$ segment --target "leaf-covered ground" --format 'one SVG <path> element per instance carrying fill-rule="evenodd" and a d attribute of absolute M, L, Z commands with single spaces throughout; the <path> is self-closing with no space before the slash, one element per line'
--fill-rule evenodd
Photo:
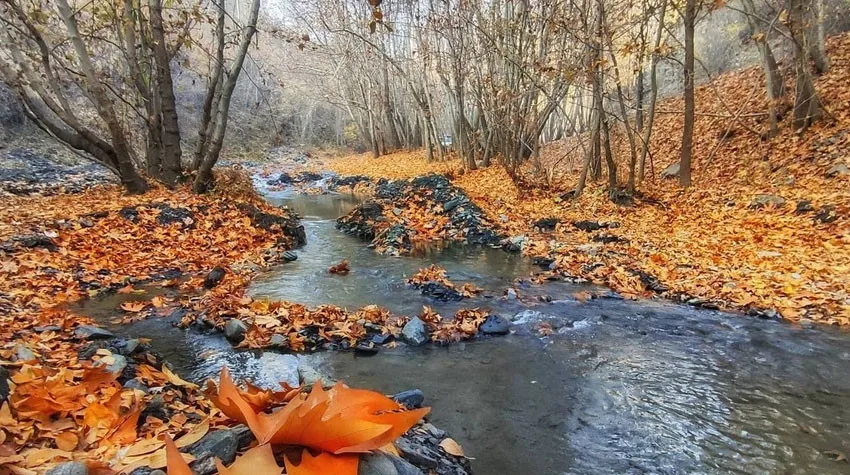
<path fill-rule="evenodd" d="M 682 102 L 677 98 L 661 102 L 652 142 L 648 176 L 631 205 L 621 206 L 608 200 L 603 181 L 592 185 L 576 203 L 564 195 L 575 187 L 581 159 L 570 141 L 551 144 L 542 152 L 542 167 L 548 171 L 550 187 L 530 165 L 523 172 L 522 188 L 516 186 L 499 165 L 461 174 L 459 162 L 427 163 L 422 152 L 401 152 L 373 160 L 365 155 L 345 157 L 328 165 L 342 175 L 365 175 L 375 178 L 407 178 L 432 173 L 444 173 L 481 207 L 500 232 L 513 236 L 524 235 L 529 238 L 523 249 L 526 254 L 553 258 L 558 272 L 585 277 L 633 297 L 658 293 L 695 304 L 779 314 L 790 321 L 808 320 L 850 326 L 850 177 L 850 86 L 850 34 L 829 40 L 832 69 L 815 83 L 831 116 L 801 135 L 792 130 L 787 112 L 779 137 L 768 140 L 761 138 L 766 129 L 762 73 L 756 68 L 725 75 L 698 89 L 694 153 L 694 186 L 683 192 L 675 180 L 660 179 L 661 170 L 678 160 Z M 628 154 L 622 133 L 614 140 L 621 180 L 624 184 Z M 760 194 L 781 197 L 781 205 L 752 206 Z M 574 224 L 584 221 L 598 224 L 617 223 L 610 228 L 583 231 Z M 539 223 L 558 221 L 553 231 Z"/>

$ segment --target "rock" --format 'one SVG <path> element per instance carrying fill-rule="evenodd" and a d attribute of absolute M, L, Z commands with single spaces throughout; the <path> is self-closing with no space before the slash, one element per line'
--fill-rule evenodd
<path fill-rule="evenodd" d="M 551 217 L 553 218 L 546 218 L 538 220 L 533 223 L 533 228 L 536 231 L 554 231 L 557 225 L 561 221 L 557 218 Z"/>
<path fill-rule="evenodd" d="M 283 260 L 287 262 L 292 262 L 297 260 L 298 256 L 294 253 L 290 251 L 285 251 L 282 255 Z"/>
<path fill-rule="evenodd" d="M 124 383 L 123 387 L 127 389 L 133 389 L 141 391 L 146 394 L 150 392 L 150 388 L 143 383 L 139 379 L 131 379 Z"/>
<path fill-rule="evenodd" d="M 157 469 L 152 471 L 151 471 L 149 475 L 168 475 L 163 470 Z"/>
<path fill-rule="evenodd" d="M 439 282 L 430 281 L 425 283 L 420 286 L 422 295 L 429 296 L 437 300 L 445 302 L 452 301 L 461 301 L 464 297 L 458 291 Z"/>
<path fill-rule="evenodd" d="M 586 232 L 591 232 L 596 231 L 603 228 L 603 225 L 596 221 L 583 220 L 577 221 L 572 224 L 579 229 Z"/>
<path fill-rule="evenodd" d="M 829 168 L 825 173 L 825 177 L 833 178 L 839 176 L 845 176 L 850 175 L 850 168 L 847 164 L 843 163 L 837 163 Z"/>
<path fill-rule="evenodd" d="M 76 328 L 74 332 L 75 337 L 82 339 L 89 340 L 110 339 L 115 337 L 115 335 L 107 330 L 95 326 L 87 325 L 83 325 Z"/>
<path fill-rule="evenodd" d="M 814 211 L 814 208 L 810 200 L 801 200 L 796 203 L 795 212 L 798 214 L 802 214 Z"/>
<path fill-rule="evenodd" d="M 275 333 L 271 336 L 270 341 L 270 346 L 278 348 L 286 348 L 289 344 L 289 340 L 284 335 Z"/>
<path fill-rule="evenodd" d="M 394 338 L 392 334 L 386 333 L 379 333 L 371 336 L 371 340 L 374 344 L 379 345 L 383 345 L 389 342 Z"/>
<path fill-rule="evenodd" d="M 678 161 L 673 163 L 664 169 L 661 173 L 661 177 L 665 179 L 678 178 L 680 174 L 680 164 Z"/>
<path fill-rule="evenodd" d="M 46 326 L 39 326 L 33 327 L 33 331 L 37 333 L 53 332 L 57 332 L 61 331 L 61 327 L 60 327 L 56 325 L 48 325 Z"/>
<path fill-rule="evenodd" d="M 224 331 L 226 338 L 232 342 L 237 343 L 241 342 L 244 338 L 248 328 L 246 324 L 237 318 L 232 318 L 225 324 Z"/>
<path fill-rule="evenodd" d="M 527 241 L 527 237 L 524 235 L 520 235 L 518 236 L 513 236 L 509 238 L 504 242 L 502 246 L 507 250 L 513 252 L 521 252 Z"/>
<path fill-rule="evenodd" d="M 16 346 L 16 361 L 21 362 L 29 362 L 37 359 L 35 353 L 26 345 L 22 343 L 18 343 Z"/>
<path fill-rule="evenodd" d="M 549 318 L 549 316 L 538 311 L 527 309 L 522 312 L 518 313 L 511 319 L 514 324 L 526 324 L 541 321 Z"/>
<path fill-rule="evenodd" d="M 830 223 L 834 222 L 839 218 L 834 205 L 827 205 L 822 207 L 814 217 L 815 222 L 823 224 Z"/>
<path fill-rule="evenodd" d="M 226 275 L 226 271 L 223 267 L 217 266 L 210 271 L 206 276 L 204 280 L 204 288 L 210 289 L 218 285 Z"/>
<path fill-rule="evenodd" d="M 424 394 L 420 389 L 412 389 L 395 394 L 391 398 L 398 403 L 403 405 L 409 409 L 417 409 L 422 407 L 425 399 Z"/>
<path fill-rule="evenodd" d="M 354 348 L 355 354 L 362 356 L 374 356 L 380 351 L 380 347 L 370 341 L 371 342 L 360 342 L 356 344 Z"/>
<path fill-rule="evenodd" d="M 120 354 L 125 356 L 129 356 L 136 352 L 139 348 L 141 344 L 140 340 L 136 339 L 125 340 L 122 345 L 118 345 L 118 350 Z"/>
<path fill-rule="evenodd" d="M 593 256 L 597 255 L 600 251 L 602 246 L 599 244 L 592 244 L 585 244 L 576 246 L 576 251 L 583 253 Z"/>
<path fill-rule="evenodd" d="M 430 469 L 436 468 L 440 465 L 439 458 L 439 453 L 426 447 L 415 444 L 404 438 L 400 438 L 394 443 L 403 457 L 418 466 Z"/>
<path fill-rule="evenodd" d="M 401 336 L 404 341 L 413 346 L 419 346 L 427 342 L 429 338 L 429 332 L 423 321 L 417 317 L 414 317 L 403 327 Z"/>
<path fill-rule="evenodd" d="M 433 438 L 441 440 L 445 438 L 447 434 L 444 430 L 438 428 L 430 423 L 424 423 L 421 427 Z"/>
<path fill-rule="evenodd" d="M 85 228 L 89 228 L 94 227 L 94 223 L 91 219 L 87 218 L 80 218 L 78 221 L 81 227 Z"/>
<path fill-rule="evenodd" d="M 383 452 L 376 452 L 361 456 L 359 463 L 358 470 L 358 475 L 424 475 L 423 471 L 401 458 L 397 456 Z"/>
<path fill-rule="evenodd" d="M 236 453 L 239 448 L 239 440 L 236 433 L 231 430 L 217 430 L 209 432 L 197 442 L 186 447 L 184 451 L 196 457 L 196 459 L 201 459 L 207 455 L 212 455 L 221 459 L 224 463 L 229 465 L 235 459 Z"/>
<path fill-rule="evenodd" d="M 761 209 L 769 206 L 770 207 L 778 208 L 784 206 L 785 202 L 785 199 L 777 195 L 763 194 L 759 194 L 754 197 L 750 204 L 748 208 L 755 209 Z"/>
<path fill-rule="evenodd" d="M 57 465 L 44 473 L 46 475 L 88 475 L 88 469 L 85 463 L 81 462 L 66 462 Z"/>
<path fill-rule="evenodd" d="M 395 207 L 392 209 L 392 213 L 396 216 L 400 216 L 402 214 L 403 210 L 399 208 Z"/>
<path fill-rule="evenodd" d="M 107 365 L 105 369 L 111 374 L 120 375 L 124 370 L 127 366 L 127 360 L 125 356 L 118 354 L 113 354 L 111 355 L 114 360 L 111 364 Z"/>
<path fill-rule="evenodd" d="M 272 353 L 264 364 L 264 371 L 270 374 L 274 374 L 275 380 L 287 384 L 291 387 L 297 387 L 299 384 L 299 371 L 300 363 L 299 358 L 291 354 L 286 354 Z"/>
<path fill-rule="evenodd" d="M 518 299 L 518 295 L 515 289 L 511 288 L 507 288 L 505 298 L 508 300 L 516 300 Z"/>
<path fill-rule="evenodd" d="M 172 207 L 166 204 L 157 204 L 152 206 L 159 209 L 160 213 L 157 217 L 157 222 L 162 225 L 168 225 L 176 223 L 187 226 L 193 224 L 194 213 L 186 208 L 176 207 Z"/>
<path fill-rule="evenodd" d="M 628 243 L 630 240 L 623 238 L 619 236 L 608 234 L 597 235 L 592 237 L 592 241 L 604 244 L 619 243 Z"/>
<path fill-rule="evenodd" d="M 504 318 L 498 315 L 489 315 L 485 321 L 480 327 L 479 330 L 483 333 L 489 335 L 505 335 L 509 333 L 510 329 L 510 323 Z"/>
<path fill-rule="evenodd" d="M 456 198 L 444 203 L 443 208 L 445 212 L 450 212 L 452 211 L 462 204 L 465 200 L 462 198 Z"/>
<path fill-rule="evenodd" d="M 0 366 L 0 404 L 5 401 L 8 397 L 10 392 L 9 381 L 10 374 L 6 368 Z"/>
<path fill-rule="evenodd" d="M 302 359 L 299 361 L 298 374 L 301 386 L 310 386 L 316 383 L 317 381 L 322 380 L 324 385 L 333 384 L 333 379 Z"/>

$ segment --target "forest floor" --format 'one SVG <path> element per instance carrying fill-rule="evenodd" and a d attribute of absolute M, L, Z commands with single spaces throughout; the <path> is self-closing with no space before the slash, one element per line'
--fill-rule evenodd
<path fill-rule="evenodd" d="M 850 35 L 842 35 L 827 42 L 833 67 L 815 82 L 829 116 L 801 134 L 791 129 L 788 110 L 779 136 L 768 140 L 762 135 L 766 128 L 762 73 L 757 67 L 724 75 L 698 88 L 692 188 L 681 190 L 676 179 L 662 179 L 662 169 L 678 161 L 682 102 L 679 98 L 660 102 L 646 178 L 639 186 L 639 193 L 619 205 L 608 199 L 604 178 L 592 184 L 577 201 L 568 196 L 577 182 L 581 160 L 574 141 L 567 140 L 547 145 L 541 153 L 540 173 L 531 162 L 522 171 L 518 186 L 500 164 L 463 173 L 459 161 L 427 162 L 422 151 L 396 153 L 374 159 L 364 154 L 328 161 L 327 167 L 342 175 L 401 180 L 433 173 L 444 174 L 485 212 L 494 229 L 520 243 L 524 254 L 553 260 L 553 272 L 585 278 L 632 297 L 660 295 L 691 304 L 781 317 L 794 322 L 812 321 L 850 326 L 850 164 L 850 40 Z M 623 132 L 613 142 L 619 162 L 619 181 L 624 184 L 629 152 Z M 418 223 L 430 223 L 444 213 L 443 209 L 421 209 Z M 405 221 L 408 217 L 385 211 L 388 222 Z M 434 234 L 420 224 L 420 234 Z"/>
<path fill-rule="evenodd" d="M 324 343 L 352 348 L 375 332 L 398 334 L 405 322 L 374 306 L 354 313 L 328 305 L 314 310 L 288 302 L 257 301 L 247 295 L 248 284 L 266 266 L 293 258 L 287 251 L 305 242 L 304 230 L 294 212 L 268 205 L 258 196 L 248 173 L 236 167 L 216 171 L 217 191 L 199 197 L 184 187 L 172 190 L 156 186 L 144 195 L 128 195 L 108 177 L 79 163 L 60 163 L 17 148 L 5 154 L 0 164 L 0 269 L 0 475 L 43 473 L 60 464 L 54 473 L 146 473 L 166 466 L 164 435 L 174 438 L 195 474 L 215 473 L 217 457 L 229 465 L 240 452 L 256 444 L 245 426 L 235 427 L 234 414 L 225 410 L 214 394 L 180 378 L 143 338 L 127 339 L 105 330 L 76 305 L 84 300 L 118 293 L 130 297 L 114 309 L 112 322 L 125 323 L 160 317 L 179 326 L 221 330 L 235 346 L 255 348 L 271 347 L 288 352 L 306 351 Z M 403 436 L 405 450 L 439 464 L 450 473 L 466 474 L 467 463 L 443 431 L 421 423 L 418 415 L 398 430 L 417 425 Z M 279 392 L 250 386 L 243 395 L 257 411 L 280 406 L 294 397 L 303 400 L 300 390 Z M 381 453 L 363 461 L 367 474 L 388 463 L 410 468 L 397 453 Z M 400 414 L 404 406 L 374 393 L 373 403 Z M 473 335 L 486 316 L 475 313 L 461 316 L 476 323 Z M 327 457 L 319 457 L 316 464 L 333 462 Z"/>

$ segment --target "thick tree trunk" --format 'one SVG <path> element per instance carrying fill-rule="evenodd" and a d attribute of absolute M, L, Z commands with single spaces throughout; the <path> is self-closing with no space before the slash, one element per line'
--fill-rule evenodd
<path fill-rule="evenodd" d="M 170 63 L 170 57 L 167 51 L 162 16 L 162 0 L 150 0 L 150 16 L 154 58 L 156 66 L 156 92 L 160 99 L 160 109 L 162 132 L 161 136 L 162 144 L 162 181 L 166 184 L 172 186 L 176 184 L 182 175 L 182 157 L 181 140 Z"/>
<path fill-rule="evenodd" d="M 695 107 L 694 88 L 695 59 L 694 54 L 694 32 L 696 16 L 696 9 L 695 0 L 686 0 L 684 18 L 685 40 L 684 81 L 684 121 L 682 133 L 682 138 L 680 162 L 680 185 L 685 188 L 691 186 L 691 166 L 693 139 Z"/>

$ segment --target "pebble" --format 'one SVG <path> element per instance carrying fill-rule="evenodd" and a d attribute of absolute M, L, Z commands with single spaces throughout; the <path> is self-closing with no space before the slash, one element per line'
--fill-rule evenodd
<path fill-rule="evenodd" d="M 510 323 L 504 318 L 498 315 L 489 315 L 485 321 L 480 327 L 481 332 L 488 335 L 507 335 L 510 331 Z"/>
<path fill-rule="evenodd" d="M 95 326 L 87 325 L 78 326 L 74 331 L 74 335 L 78 338 L 87 340 L 110 339 L 115 337 L 115 335 L 107 330 Z"/>
<path fill-rule="evenodd" d="M 400 457 L 390 454 L 382 452 L 375 452 L 377 453 L 368 454 L 361 456 L 359 463 L 358 470 L 358 475 L 423 475 L 424 472 Z"/>
<path fill-rule="evenodd" d="M 37 358 L 33 351 L 25 344 L 20 343 L 16 345 L 16 361 L 21 362 L 27 362 L 32 361 L 37 359 Z"/>
<path fill-rule="evenodd" d="M 506 292 L 506 299 L 509 300 L 516 300 L 518 297 L 516 290 L 512 288 L 508 288 Z"/>

